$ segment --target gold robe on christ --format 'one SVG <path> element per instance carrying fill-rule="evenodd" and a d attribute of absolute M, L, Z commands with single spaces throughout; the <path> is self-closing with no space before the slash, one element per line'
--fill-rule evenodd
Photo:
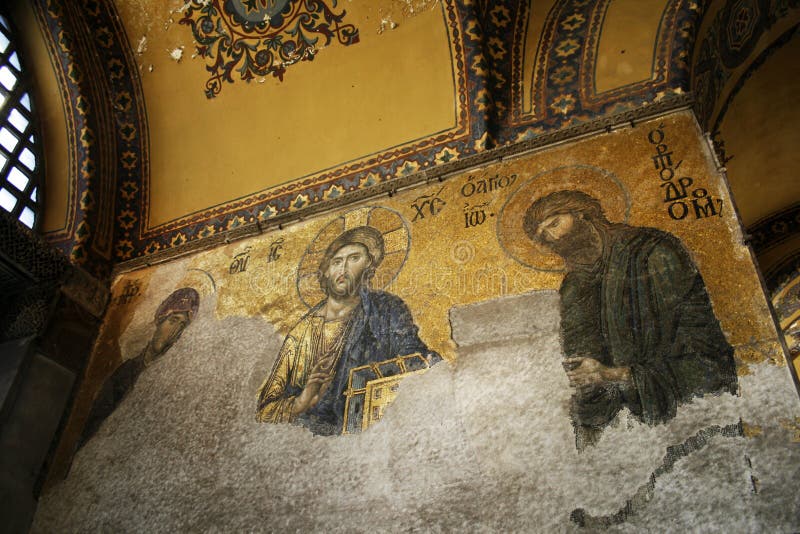
<path fill-rule="evenodd" d="M 333 368 L 337 364 L 344 346 L 345 333 L 349 322 L 349 317 L 327 322 L 322 315 L 309 314 L 300 321 L 286 337 L 272 372 L 259 389 L 258 395 L 260 408 L 257 414 L 257 420 L 263 422 L 277 423 L 293 421 L 292 409 L 295 399 L 303 390 L 316 363 L 328 356 L 333 356 Z"/>

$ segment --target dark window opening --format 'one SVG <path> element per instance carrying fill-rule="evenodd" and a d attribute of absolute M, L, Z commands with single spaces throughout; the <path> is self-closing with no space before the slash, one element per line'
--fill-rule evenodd
<path fill-rule="evenodd" d="M 38 226 L 41 207 L 43 165 L 40 146 L 40 138 L 31 93 L 31 81 L 29 75 L 25 72 L 16 43 L 14 28 L 6 15 L 0 13 L 0 206 L 29 228 L 34 229 Z"/>

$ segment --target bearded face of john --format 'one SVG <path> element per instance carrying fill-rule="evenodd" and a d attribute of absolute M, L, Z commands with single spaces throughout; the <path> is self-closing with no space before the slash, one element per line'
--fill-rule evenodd
<path fill-rule="evenodd" d="M 543 219 L 538 226 L 534 235 L 534 240 L 564 259 L 568 268 L 576 268 L 593 266 L 602 256 L 604 243 L 603 234 L 603 228 L 594 222 L 587 219 L 583 213 L 579 212 L 567 211 L 552 214 Z"/>

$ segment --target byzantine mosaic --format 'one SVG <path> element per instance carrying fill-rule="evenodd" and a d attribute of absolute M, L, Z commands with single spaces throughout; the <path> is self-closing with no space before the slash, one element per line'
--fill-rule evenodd
<path fill-rule="evenodd" d="M 556 476 L 588 457 L 579 476 L 603 478 L 592 466 L 613 465 L 613 473 L 625 472 L 616 491 L 590 494 L 570 485 L 557 492 L 555 507 L 506 510 L 516 519 L 540 517 L 546 524 L 601 527 L 655 520 L 673 505 L 696 511 L 685 499 L 669 495 L 676 484 L 704 485 L 722 476 L 734 494 L 781 491 L 785 469 L 769 459 L 791 449 L 798 407 L 792 376 L 724 183 L 690 112 L 682 112 L 491 164 L 339 210 L 165 264 L 123 274 L 114 282 L 113 299 L 57 457 L 63 463 L 76 443 L 84 445 L 72 487 L 91 472 L 100 446 L 115 450 L 137 410 L 154 410 L 180 428 L 188 410 L 229 422 L 217 435 L 223 448 L 229 439 L 303 450 L 314 436 L 354 434 L 317 442 L 334 456 L 355 454 L 369 463 L 374 482 L 397 479 L 394 490 L 383 488 L 413 510 L 420 507 L 410 494 L 420 480 L 399 476 L 374 440 L 396 443 L 396 436 L 414 436 L 421 467 L 441 474 L 472 500 L 481 477 L 490 489 Z M 291 495 L 307 492 L 304 474 L 287 481 L 292 469 L 254 444 L 247 463 L 259 456 L 257 470 Z M 439 439 L 448 453 L 426 457 L 430 444 L 421 435 L 441 425 L 454 428 Z M 765 500 L 757 522 L 788 520 Z M 339 479 L 332 473 L 328 481 L 316 477 L 321 495 L 333 496 Z M 739 466 L 728 475 L 695 468 L 697 464 Z M 515 471 L 513 465 L 534 462 L 534 457 L 549 458 L 534 470 Z M 478 505 L 479 514 L 495 526 L 503 522 Z M 534 445 L 547 439 L 559 442 L 555 450 Z M 192 402 L 167 400 L 180 393 Z M 321 499 L 319 513 L 332 514 Z M 254 509 L 267 511 L 269 498 Z"/>

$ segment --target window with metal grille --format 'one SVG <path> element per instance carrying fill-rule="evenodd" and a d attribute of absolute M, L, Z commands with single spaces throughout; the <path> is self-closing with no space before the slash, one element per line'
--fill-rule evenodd
<path fill-rule="evenodd" d="M 8 17 L 0 12 L 0 206 L 32 230 L 37 227 L 40 212 L 42 189 L 42 169 L 43 165 L 40 148 L 39 134 L 36 123 L 29 76 L 24 72 L 16 42 L 14 29 Z"/>

